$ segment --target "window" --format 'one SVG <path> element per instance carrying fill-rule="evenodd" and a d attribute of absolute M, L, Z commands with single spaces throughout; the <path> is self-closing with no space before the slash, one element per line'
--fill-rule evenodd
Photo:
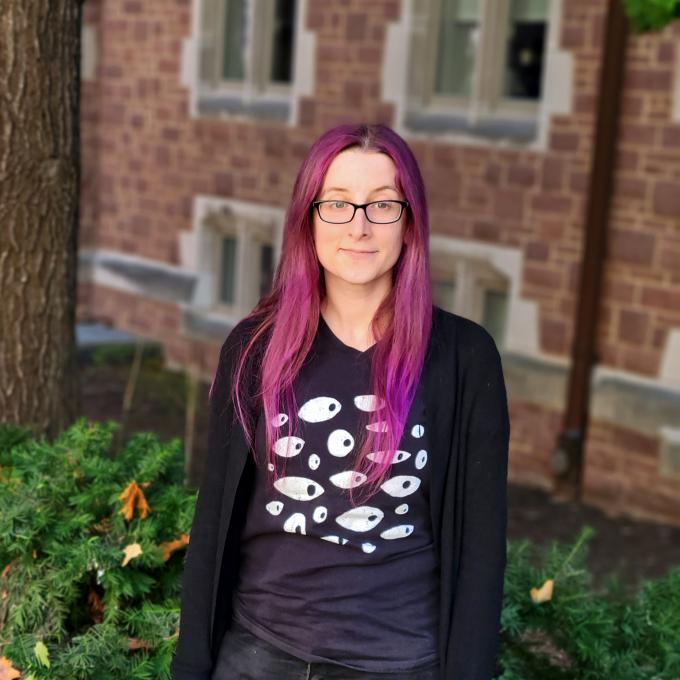
<path fill-rule="evenodd" d="M 204 86 L 235 94 L 260 95 L 264 93 L 277 94 L 287 94 L 292 81 L 296 0 L 204 0 L 202 19 L 200 69 L 200 80 Z"/>
<path fill-rule="evenodd" d="M 411 33 L 411 56 L 408 83 L 408 104 L 405 119 L 407 127 L 432 131 L 460 131 L 492 137 L 513 137 L 529 140 L 535 138 L 538 107 L 542 94 L 542 86 L 551 0 L 414 0 Z"/>
<path fill-rule="evenodd" d="M 278 248 L 276 241 L 279 233 L 279 221 L 268 214 L 256 215 L 257 208 L 243 208 L 228 206 L 211 212 L 203 219 L 209 234 L 208 249 L 211 254 L 213 291 L 209 298 L 213 311 L 235 319 L 245 315 L 257 304 L 261 297 L 271 291 L 277 258 Z"/>
<path fill-rule="evenodd" d="M 508 284 L 504 277 L 486 262 L 465 257 L 458 257 L 436 252 L 432 257 L 432 281 L 433 301 L 437 306 L 470 319 L 484 326 L 494 339 L 499 348 L 504 346 L 507 324 L 508 296 Z"/>

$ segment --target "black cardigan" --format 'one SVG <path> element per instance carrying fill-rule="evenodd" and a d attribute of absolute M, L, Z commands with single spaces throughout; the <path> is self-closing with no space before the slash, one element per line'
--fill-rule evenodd
<path fill-rule="evenodd" d="M 496 672 L 506 553 L 508 447 L 510 428 L 506 391 L 499 352 L 490 334 L 477 323 L 434 306 L 432 329 L 423 371 L 426 419 L 431 439 L 431 522 L 440 565 L 440 606 L 439 651 L 442 680 L 491 680 Z M 226 400 L 235 359 L 255 322 L 243 319 L 229 334 L 221 350 L 210 409 L 208 452 L 199 491 L 183 575 L 179 638 L 171 669 L 173 680 L 209 680 L 222 638 L 230 622 L 231 594 L 238 575 L 238 542 L 254 477 L 254 464 L 241 427 L 236 423 L 231 400 Z"/>

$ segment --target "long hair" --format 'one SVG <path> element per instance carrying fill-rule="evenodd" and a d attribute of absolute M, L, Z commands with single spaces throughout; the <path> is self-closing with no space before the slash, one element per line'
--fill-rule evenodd
<path fill-rule="evenodd" d="M 369 392 L 375 397 L 374 405 L 384 404 L 379 410 L 360 414 L 359 436 L 355 439 L 355 453 L 351 458 L 351 468 L 368 476 L 360 491 L 370 496 L 377 492 L 387 476 L 401 438 L 422 370 L 431 328 L 432 308 L 428 239 L 429 225 L 424 183 L 415 157 L 406 142 L 390 128 L 382 124 L 343 124 L 326 131 L 313 143 L 300 167 L 285 218 L 281 255 L 270 290 L 246 318 L 256 321 L 252 335 L 245 343 L 235 364 L 231 390 L 235 413 L 256 461 L 254 411 L 245 408 L 245 402 L 254 396 L 260 416 L 264 418 L 268 484 L 285 475 L 286 456 L 277 455 L 274 444 L 290 443 L 282 437 L 299 436 L 298 408 L 293 389 L 293 382 L 310 350 L 318 327 L 321 302 L 326 294 L 323 272 L 314 245 L 312 203 L 321 191 L 327 169 L 337 154 L 349 148 L 388 154 L 396 166 L 396 186 L 408 202 L 402 250 L 392 270 L 392 288 L 378 308 L 371 322 L 373 337 L 377 339 L 372 355 Z M 259 366 L 255 394 L 248 397 L 246 362 Z M 369 424 L 370 415 L 379 419 Z M 353 488 L 349 500 L 354 503 Z M 286 423 L 287 432 L 280 430 Z"/>

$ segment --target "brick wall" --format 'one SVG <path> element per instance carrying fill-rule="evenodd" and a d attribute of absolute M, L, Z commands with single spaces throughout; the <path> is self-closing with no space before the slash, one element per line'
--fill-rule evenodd
<path fill-rule="evenodd" d="M 301 160 L 314 137 L 336 123 L 362 120 L 394 123 L 394 104 L 381 100 L 381 82 L 387 26 L 401 17 L 402 3 L 397 0 L 310 0 L 304 25 L 316 34 L 315 93 L 299 101 L 299 124 L 294 127 L 274 122 L 189 116 L 189 91 L 181 84 L 182 43 L 191 33 L 191 0 L 104 1 L 85 4 L 85 21 L 98 32 L 97 79 L 83 84 L 83 202 L 81 247 L 113 249 L 177 266 L 180 232 L 191 229 L 193 196 L 207 194 L 285 207 Z M 540 359 L 564 361 L 571 352 L 606 2 L 602 0 L 570 0 L 564 3 L 559 47 L 571 53 L 574 65 L 572 113 L 552 115 L 546 150 L 488 145 L 457 145 L 419 137 L 409 141 L 420 163 L 427 187 L 433 233 L 518 248 L 524 255 L 520 296 L 537 304 Z M 673 75 L 680 23 L 655 36 L 631 36 L 626 70 L 624 102 L 598 340 L 601 367 L 656 380 L 669 331 L 680 326 L 680 123 L 672 121 Z M 586 450 L 586 487 L 588 500 L 606 509 L 679 522 L 680 481 L 659 474 L 659 436 L 609 420 L 592 418 Z M 80 316 L 105 316 L 122 328 L 163 340 L 169 360 L 180 365 L 203 351 L 205 376 L 213 374 L 219 344 L 205 345 L 183 335 L 174 305 L 82 282 Z M 539 389 L 532 394 L 510 393 L 512 425 L 510 478 L 551 489 L 550 454 L 561 426 L 563 394 L 548 408 Z"/>

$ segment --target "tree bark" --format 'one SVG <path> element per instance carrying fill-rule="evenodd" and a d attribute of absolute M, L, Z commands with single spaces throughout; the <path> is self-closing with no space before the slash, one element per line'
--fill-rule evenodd
<path fill-rule="evenodd" d="M 37 434 L 52 438 L 72 423 L 80 412 L 80 392 L 76 361 L 75 322 L 80 169 L 79 144 L 80 38 L 82 8 L 80 0 L 0 0 L 0 421 L 30 426 Z"/>

